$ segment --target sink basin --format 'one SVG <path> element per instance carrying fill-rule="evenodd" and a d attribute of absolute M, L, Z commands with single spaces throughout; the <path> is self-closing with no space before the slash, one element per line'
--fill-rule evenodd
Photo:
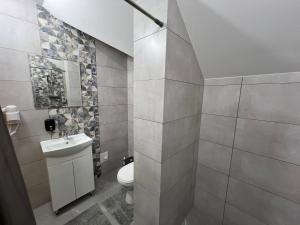
<path fill-rule="evenodd" d="M 65 138 L 61 138 L 44 141 L 40 142 L 41 147 L 43 152 L 46 157 L 60 157 L 69 155 L 77 153 L 83 150 L 87 147 L 92 144 L 92 138 L 91 138 L 86 135 L 82 133 L 82 134 L 73 135 L 68 137 L 68 139 Z"/>

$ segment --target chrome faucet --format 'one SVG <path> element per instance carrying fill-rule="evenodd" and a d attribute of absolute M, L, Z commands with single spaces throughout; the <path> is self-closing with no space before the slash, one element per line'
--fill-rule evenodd
<path fill-rule="evenodd" d="M 65 140 L 69 140 L 69 134 L 68 129 L 65 129 L 64 132 L 64 138 Z"/>

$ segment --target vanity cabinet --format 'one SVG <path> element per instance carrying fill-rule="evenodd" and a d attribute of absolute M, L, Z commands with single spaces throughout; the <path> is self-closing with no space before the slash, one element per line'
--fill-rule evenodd
<path fill-rule="evenodd" d="M 93 147 L 89 146 L 82 151 L 75 154 L 62 157 L 50 157 L 46 158 L 48 170 L 49 179 L 51 195 L 52 205 L 53 210 L 56 212 L 61 208 L 66 205 L 88 193 L 92 192 L 95 189 L 93 167 L 92 148 Z"/>

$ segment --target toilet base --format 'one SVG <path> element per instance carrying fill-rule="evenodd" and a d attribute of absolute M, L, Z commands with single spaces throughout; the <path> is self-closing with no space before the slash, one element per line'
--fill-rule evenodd
<path fill-rule="evenodd" d="M 126 196 L 125 199 L 126 203 L 132 205 L 133 203 L 133 191 L 131 190 L 127 190 Z"/>

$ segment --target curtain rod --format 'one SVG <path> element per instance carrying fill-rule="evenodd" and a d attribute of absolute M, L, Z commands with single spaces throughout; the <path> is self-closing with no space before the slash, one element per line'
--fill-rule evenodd
<path fill-rule="evenodd" d="M 142 13 L 149 18 L 155 22 L 158 26 L 163 27 L 164 25 L 164 23 L 158 19 L 156 18 L 152 15 L 146 11 L 134 2 L 131 0 L 123 0 L 126 2 Z"/>

